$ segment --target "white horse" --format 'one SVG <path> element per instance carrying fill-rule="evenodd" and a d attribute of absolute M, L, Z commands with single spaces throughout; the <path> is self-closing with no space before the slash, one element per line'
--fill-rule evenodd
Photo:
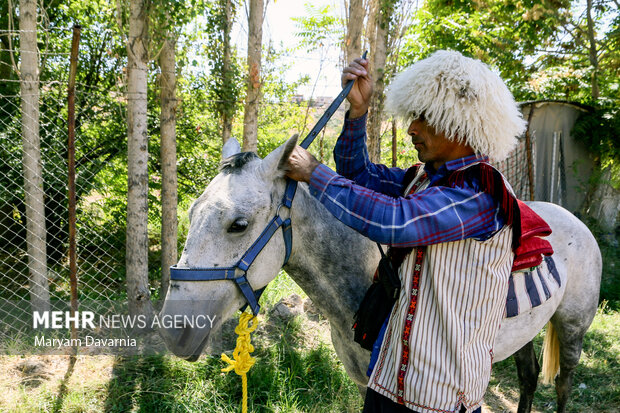
<path fill-rule="evenodd" d="M 494 347 L 495 362 L 514 354 L 518 369 L 521 394 L 518 412 L 529 412 L 540 369 L 532 345 L 533 339 L 549 320 L 557 332 L 556 355 L 559 340 L 559 375 L 556 380 L 558 411 L 564 413 L 571 386 L 571 377 L 580 357 L 584 334 L 589 327 L 597 309 L 602 262 L 598 245 L 586 226 L 566 210 L 556 205 L 542 202 L 530 202 L 530 206 L 549 224 L 554 232 L 548 238 L 555 252 L 554 259 L 562 281 L 562 287 L 545 303 L 515 317 L 504 319 Z M 366 375 L 370 354 L 353 341 L 352 320 L 359 303 L 369 285 L 379 259 L 379 253 L 374 243 L 338 221 L 309 193 L 306 184 L 301 184 L 289 213 L 292 221 L 293 245 L 290 259 L 284 268 L 330 322 L 333 345 L 348 374 L 360 387 L 363 392 L 368 379 Z M 178 266 L 188 268 L 233 266 L 258 236 L 277 210 L 285 188 L 283 165 L 297 141 L 293 137 L 262 160 L 252 153 L 241 153 L 238 143 L 232 138 L 224 148 L 222 170 L 189 209 L 190 226 L 187 240 Z M 211 329 L 215 330 L 245 304 L 245 298 L 233 281 L 171 281 L 161 314 L 218 314 L 212 329 L 173 328 L 160 330 L 167 345 L 175 354 L 188 360 L 196 360 L 206 345 Z M 248 271 L 249 282 L 255 290 L 265 286 L 276 277 L 284 261 L 285 249 L 283 237 L 276 233 Z"/>

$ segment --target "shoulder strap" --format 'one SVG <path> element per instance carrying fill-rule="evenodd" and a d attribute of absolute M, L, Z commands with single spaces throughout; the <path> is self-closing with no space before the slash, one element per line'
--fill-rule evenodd
<path fill-rule="evenodd" d="M 417 163 L 406 170 L 402 184 L 404 191 L 411 183 L 416 177 L 418 173 L 419 169 L 423 164 L 421 163 Z"/>

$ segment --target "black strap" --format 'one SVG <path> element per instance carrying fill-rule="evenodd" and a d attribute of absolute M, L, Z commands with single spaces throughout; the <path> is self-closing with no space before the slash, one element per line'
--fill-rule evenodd
<path fill-rule="evenodd" d="M 382 258 L 386 258 L 386 254 L 384 252 L 382 247 L 380 243 L 376 243 L 378 247 L 381 254 Z"/>
<path fill-rule="evenodd" d="M 325 126 L 330 119 L 350 92 L 352 88 L 355 81 L 353 80 L 349 80 L 343 89 L 322 115 L 322 116 L 299 146 L 307 149 L 319 133 Z M 366 59 L 367 53 L 366 50 L 362 56 L 363 59 Z"/>

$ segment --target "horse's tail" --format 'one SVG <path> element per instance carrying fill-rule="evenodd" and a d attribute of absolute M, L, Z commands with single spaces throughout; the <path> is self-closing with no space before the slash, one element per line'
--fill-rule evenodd
<path fill-rule="evenodd" d="M 552 384 L 555 377 L 560 369 L 559 356 L 559 342 L 557 333 L 551 322 L 547 322 L 547 330 L 544 341 L 543 346 L 542 380 L 543 384 Z"/>

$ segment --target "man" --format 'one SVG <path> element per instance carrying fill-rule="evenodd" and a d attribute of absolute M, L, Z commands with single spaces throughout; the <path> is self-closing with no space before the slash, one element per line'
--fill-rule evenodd
<path fill-rule="evenodd" d="M 367 60 L 357 59 L 343 70 L 342 81 L 356 80 L 349 97 L 350 109 L 334 151 L 338 174 L 318 162 L 304 149 L 297 147 L 290 156 L 288 177 L 310 183 L 310 192 L 338 219 L 374 241 L 396 248 L 411 248 L 400 266 L 401 292 L 397 301 L 377 340 L 372 356 L 364 412 L 478 412 L 489 380 L 493 354 L 492 348 L 503 314 L 515 244 L 519 230 L 516 200 L 500 174 L 488 164 L 489 157 L 500 160 L 508 154 L 525 128 L 525 124 L 512 96 L 501 79 L 480 62 L 449 51 L 439 51 L 407 68 L 392 81 L 386 97 L 387 110 L 410 121 L 408 132 L 423 164 L 406 171 L 370 163 L 365 143 L 366 114 L 372 90 Z"/>

